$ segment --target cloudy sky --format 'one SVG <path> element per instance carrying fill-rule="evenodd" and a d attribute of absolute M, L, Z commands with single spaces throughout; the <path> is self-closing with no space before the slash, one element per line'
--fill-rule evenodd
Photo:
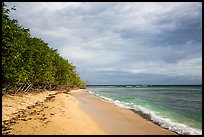
<path fill-rule="evenodd" d="M 32 2 L 6 2 L 7 6 L 11 8 L 15 5 L 17 10 L 10 13 L 11 18 L 17 19 L 21 25 L 26 28 L 30 28 L 30 32 L 33 37 L 40 37 L 53 48 L 57 48 L 60 55 L 67 59 L 77 67 L 77 71 L 80 75 L 82 79 L 88 82 L 88 84 L 178 84 L 202 84 L 202 3 L 195 2 L 191 3 L 190 2 L 182 3 L 178 2 L 172 3 L 168 2 L 160 3 L 118 2 L 109 2 L 105 3 L 99 2 L 87 2 L 83 3 L 65 2 L 60 3 L 54 2 Z"/>

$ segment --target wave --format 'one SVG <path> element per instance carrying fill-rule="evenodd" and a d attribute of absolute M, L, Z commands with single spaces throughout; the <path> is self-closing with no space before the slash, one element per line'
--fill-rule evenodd
<path fill-rule="evenodd" d="M 99 97 L 104 101 L 115 104 L 117 106 L 122 108 L 129 109 L 138 114 L 144 118 L 147 119 L 160 126 L 163 128 L 164 128 L 182 135 L 202 135 L 202 130 L 193 128 L 188 126 L 189 125 L 182 124 L 174 121 L 168 118 L 166 118 L 160 115 L 155 112 L 141 106 L 137 105 L 136 105 L 133 103 L 122 102 L 118 100 L 114 100 L 111 98 L 106 97 L 98 94 L 96 92 L 88 91 L 90 93 L 95 95 Z"/>

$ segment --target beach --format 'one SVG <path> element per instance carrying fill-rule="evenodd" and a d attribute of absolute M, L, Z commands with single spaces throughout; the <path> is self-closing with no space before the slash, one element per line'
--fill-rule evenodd
<path fill-rule="evenodd" d="M 148 120 L 143 118 L 139 115 L 128 109 L 121 108 L 111 103 L 104 101 L 83 89 L 73 90 L 69 92 L 65 92 L 49 91 L 32 95 L 28 95 L 25 97 L 14 96 L 2 96 L 2 125 L 3 129 L 2 132 L 3 134 L 26 135 L 118 135 L 122 134 L 151 135 L 175 135 L 176 133 L 172 132 L 161 127 L 155 124 Z M 27 96 L 31 102 L 25 102 Z M 7 105 L 13 100 L 13 105 Z M 24 103 L 23 104 L 20 98 L 24 98 Z M 19 106 L 15 106 L 16 110 L 12 109 L 15 104 Z M 33 99 L 36 95 L 39 100 Z M 14 100 L 18 100 L 17 104 Z"/>

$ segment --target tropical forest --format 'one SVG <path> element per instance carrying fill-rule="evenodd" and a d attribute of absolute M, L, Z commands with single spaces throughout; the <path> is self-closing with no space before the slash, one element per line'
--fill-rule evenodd
<path fill-rule="evenodd" d="M 60 55 L 57 50 L 49 47 L 49 44 L 40 38 L 31 36 L 29 28 L 25 28 L 17 22 L 19 20 L 11 19 L 9 16 L 10 11 L 15 12 L 15 7 L 8 9 L 5 3 L 2 3 L 2 64 L 2 94 L 9 93 L 13 93 L 26 92 L 38 90 L 56 90 L 63 89 L 68 90 L 74 88 L 85 88 L 85 83 L 81 79 L 79 75 L 76 71 L 76 67 L 66 59 L 61 56 Z"/>

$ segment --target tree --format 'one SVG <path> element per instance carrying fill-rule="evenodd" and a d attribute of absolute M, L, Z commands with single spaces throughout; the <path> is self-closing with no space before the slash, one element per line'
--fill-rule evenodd
<path fill-rule="evenodd" d="M 39 85 L 45 88 L 52 87 L 57 85 L 61 87 L 74 87 L 85 88 L 85 83 L 80 79 L 79 74 L 75 71 L 75 67 L 67 60 L 60 56 L 56 49 L 53 49 L 48 46 L 48 43 L 44 42 L 41 38 L 31 37 L 30 33 L 28 28 L 24 28 L 18 24 L 18 20 L 10 19 L 9 14 L 10 10 L 6 8 L 5 3 L 2 3 L 2 65 L 3 89 L 15 91 L 15 90 L 20 89 L 22 90 L 27 89 L 33 85 L 34 88 L 38 88 Z"/>

